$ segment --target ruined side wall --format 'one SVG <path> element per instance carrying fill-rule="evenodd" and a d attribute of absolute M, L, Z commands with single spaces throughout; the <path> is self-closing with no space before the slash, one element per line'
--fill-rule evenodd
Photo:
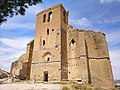
<path fill-rule="evenodd" d="M 25 59 L 26 61 L 26 54 L 24 54 L 20 56 L 18 60 L 12 63 L 11 68 L 11 76 L 15 76 L 15 75 L 19 76 L 22 69 L 22 63 Z"/>
<path fill-rule="evenodd" d="M 13 61 L 11 65 L 10 76 L 13 76 L 14 68 L 17 67 L 17 62 L 19 61 L 14 61 L 14 63 Z"/>
<path fill-rule="evenodd" d="M 86 47 L 87 49 L 89 67 L 90 73 L 89 71 L 90 77 L 91 80 L 90 80 L 93 85 L 98 86 L 112 87 L 114 85 L 113 81 L 113 77 L 111 67 L 110 60 L 108 52 L 108 49 L 105 37 L 105 34 L 104 34 L 100 32 L 86 31 L 85 34 Z"/>
<path fill-rule="evenodd" d="M 30 77 L 31 66 L 33 54 L 34 42 L 34 40 L 31 41 L 31 42 L 27 44 L 26 59 L 27 57 L 28 62 L 26 62 L 27 66 L 26 69 L 27 67 L 27 72 L 26 75 L 27 73 L 26 77 L 29 81 Z M 23 69 L 24 69 L 24 68 L 23 67 Z"/>
<path fill-rule="evenodd" d="M 68 48 L 67 47 L 68 51 L 68 79 L 71 80 L 77 80 L 88 83 L 88 69 L 87 64 L 86 51 L 85 44 L 84 35 L 84 31 L 80 30 L 75 30 L 71 29 L 70 31 L 69 29 L 68 36 L 68 46 L 67 44 Z"/>
<path fill-rule="evenodd" d="M 26 54 L 21 55 L 18 60 L 12 63 L 11 68 L 11 76 L 16 76 L 14 75 L 20 76 L 21 79 L 25 78 L 23 79 L 29 79 L 30 77 L 30 71 L 31 67 L 32 57 L 33 50 L 34 40 L 33 40 L 31 41 L 27 44 Z"/>

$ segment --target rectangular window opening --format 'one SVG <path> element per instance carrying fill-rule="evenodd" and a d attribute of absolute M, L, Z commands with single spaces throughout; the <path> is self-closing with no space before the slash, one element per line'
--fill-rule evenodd
<path fill-rule="evenodd" d="M 43 40 L 43 47 L 45 44 L 45 40 Z"/>
<path fill-rule="evenodd" d="M 50 22 L 52 18 L 52 12 L 49 12 L 48 15 L 48 22 Z"/>
<path fill-rule="evenodd" d="M 47 35 L 49 35 L 49 29 L 47 29 Z"/>
<path fill-rule="evenodd" d="M 44 14 L 43 17 L 43 24 L 46 20 L 46 14 Z"/>
<path fill-rule="evenodd" d="M 65 24 L 66 22 L 66 15 L 65 17 L 66 13 L 64 10 L 63 15 L 63 20 Z"/>

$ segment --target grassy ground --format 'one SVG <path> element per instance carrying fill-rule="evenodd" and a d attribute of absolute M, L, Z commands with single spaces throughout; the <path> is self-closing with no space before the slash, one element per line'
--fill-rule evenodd
<path fill-rule="evenodd" d="M 119 89 L 112 87 L 114 88 L 108 88 L 110 89 L 107 88 L 95 87 L 90 84 L 81 84 L 73 82 L 69 82 L 71 83 L 65 84 L 62 88 L 62 90 L 119 90 Z"/>

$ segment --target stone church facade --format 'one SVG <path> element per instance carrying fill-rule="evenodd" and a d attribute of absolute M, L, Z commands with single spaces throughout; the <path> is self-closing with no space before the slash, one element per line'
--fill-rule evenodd
<path fill-rule="evenodd" d="M 22 55 L 18 60 L 12 63 L 11 68 L 11 75 L 19 75 L 28 79 L 32 80 L 49 82 L 50 81 L 74 81 L 87 83 L 100 86 L 105 86 L 105 87 L 114 85 L 113 75 L 112 72 L 110 60 L 105 34 L 101 32 L 95 32 L 91 30 L 75 29 L 74 30 L 72 26 L 68 25 L 68 13 L 62 5 L 63 4 L 59 4 L 55 6 L 54 6 L 43 11 L 37 14 L 36 27 L 35 37 L 27 46 L 26 54 Z"/>

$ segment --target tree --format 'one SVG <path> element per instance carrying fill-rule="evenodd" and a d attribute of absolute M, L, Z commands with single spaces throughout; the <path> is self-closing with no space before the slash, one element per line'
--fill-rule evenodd
<path fill-rule="evenodd" d="M 25 15 L 26 9 L 30 6 L 35 5 L 39 3 L 42 3 L 42 0 L 0 0 L 0 26 L 3 22 L 7 21 L 7 17 L 13 17 L 15 15 L 19 15 L 17 14 L 24 15 Z"/>

